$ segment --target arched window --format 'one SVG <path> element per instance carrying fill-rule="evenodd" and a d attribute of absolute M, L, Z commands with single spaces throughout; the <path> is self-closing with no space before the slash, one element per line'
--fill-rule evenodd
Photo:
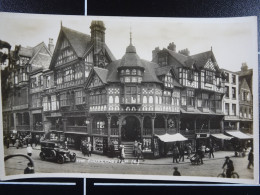
<path fill-rule="evenodd" d="M 145 103 L 146 105 L 147 101 L 147 97 L 145 95 L 143 98 L 143 103 Z"/>
<path fill-rule="evenodd" d="M 119 103 L 119 96 L 115 96 L 115 103 Z"/>
<path fill-rule="evenodd" d="M 136 75 L 137 74 L 136 69 L 133 69 L 132 71 L 132 75 Z"/>
<path fill-rule="evenodd" d="M 153 102 L 153 96 L 149 96 L 149 103 L 152 104 Z"/>
<path fill-rule="evenodd" d="M 159 99 L 158 96 L 155 96 L 155 104 L 158 104 Z"/>
<path fill-rule="evenodd" d="M 130 74 L 130 70 L 128 69 L 126 69 L 126 74 L 129 75 Z"/>
<path fill-rule="evenodd" d="M 113 96 L 109 96 L 109 103 L 114 103 L 113 98 Z"/>
<path fill-rule="evenodd" d="M 130 77 L 125 77 L 125 82 L 130 82 Z"/>

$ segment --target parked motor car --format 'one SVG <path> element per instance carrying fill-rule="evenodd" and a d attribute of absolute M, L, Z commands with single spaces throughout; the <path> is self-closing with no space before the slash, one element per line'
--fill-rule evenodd
<path fill-rule="evenodd" d="M 51 160 L 56 162 L 60 164 L 62 164 L 67 161 L 74 162 L 76 161 L 76 154 L 64 148 L 64 147 L 61 143 L 52 141 L 42 141 L 41 144 L 41 151 L 39 155 L 40 155 L 41 160 Z"/>

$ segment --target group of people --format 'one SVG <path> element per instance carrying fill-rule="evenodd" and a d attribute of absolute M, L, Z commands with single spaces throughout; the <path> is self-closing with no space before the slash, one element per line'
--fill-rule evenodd
<path fill-rule="evenodd" d="M 81 149 L 82 153 L 85 157 L 86 154 L 88 157 L 91 156 L 92 152 L 92 146 L 91 142 L 86 141 L 88 140 L 83 140 L 81 144 Z"/>

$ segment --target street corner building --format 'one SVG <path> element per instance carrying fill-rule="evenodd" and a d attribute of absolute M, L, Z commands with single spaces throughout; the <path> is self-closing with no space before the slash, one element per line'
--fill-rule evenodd
<path fill-rule="evenodd" d="M 152 61 L 141 59 L 138 55 L 138 49 L 134 45 L 131 32 L 129 43 L 121 59 L 116 60 L 105 41 L 105 25 L 103 21 L 92 21 L 90 27 L 91 31 L 90 35 L 65 27 L 61 25 L 59 35 L 55 47 L 51 38 L 47 47 L 43 42 L 34 47 L 21 47 L 16 51 L 10 52 L 16 55 L 16 67 L 10 70 L 4 86 L 6 92 L 3 97 L 3 117 L 4 137 L 10 137 L 13 141 L 18 136 L 30 134 L 37 139 L 41 137 L 62 142 L 67 141 L 68 146 L 79 150 L 83 139 L 92 143 L 94 153 L 108 155 L 111 151 L 111 144 L 116 151 L 120 145 L 124 145 L 126 157 L 133 157 L 133 145 L 136 140 L 141 143 L 144 156 L 148 158 L 154 158 L 171 155 L 173 143 L 184 146 L 190 143 L 194 151 L 202 144 L 213 145 L 217 148 L 223 150 L 232 148 L 234 143 L 230 141 L 233 137 L 241 144 L 253 137 L 252 120 L 252 69 L 248 69 L 246 64 L 242 65 L 241 71 L 233 72 L 220 68 L 214 55 L 212 49 L 192 56 L 187 48 L 177 52 L 175 43 L 171 43 L 164 49 L 155 48 L 152 52 Z"/>

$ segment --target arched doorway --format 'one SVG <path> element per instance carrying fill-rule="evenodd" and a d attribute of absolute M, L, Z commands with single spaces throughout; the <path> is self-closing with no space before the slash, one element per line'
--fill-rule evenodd
<path fill-rule="evenodd" d="M 139 140 L 140 138 L 140 132 L 141 130 L 140 126 L 140 122 L 137 117 L 131 116 L 127 116 L 122 122 L 122 127 L 121 131 L 122 141 L 132 141 Z"/>

